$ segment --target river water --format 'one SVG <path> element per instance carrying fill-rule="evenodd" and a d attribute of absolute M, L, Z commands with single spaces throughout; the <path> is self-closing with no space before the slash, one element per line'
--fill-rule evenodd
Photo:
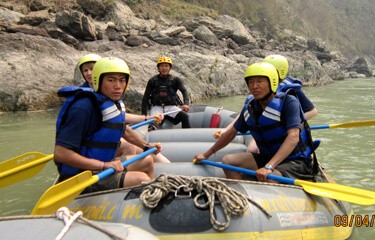
<path fill-rule="evenodd" d="M 313 138 L 322 140 L 321 144 L 317 151 L 317 157 L 323 166 L 334 178 L 340 184 L 375 191 L 375 169 L 374 165 L 375 155 L 374 149 L 375 145 L 375 127 L 353 127 L 349 128 L 338 128 L 313 130 Z M 375 79 L 349 79 L 325 86 L 309 88 L 303 88 L 306 94 L 317 107 L 319 114 L 309 122 L 311 126 L 375 119 Z M 57 111 L 52 111 L 26 113 L 22 112 L 0 114 L 0 162 L 27 152 L 36 151 L 48 154 L 52 153 L 54 142 L 54 130 Z M 23 181 L 0 189 L 0 216 L 20 215 L 29 214 L 36 202 L 46 189 L 52 185 L 57 173 L 52 160 L 38 175 Z M 235 96 L 226 98 L 214 99 L 204 103 L 213 106 L 222 106 L 227 109 L 239 111 L 242 107 L 245 96 Z M 355 227 L 351 239 L 369 239 L 375 236 L 375 227 Z M 372 217 L 375 213 L 375 206 L 365 206 L 352 204 L 355 214 Z"/>

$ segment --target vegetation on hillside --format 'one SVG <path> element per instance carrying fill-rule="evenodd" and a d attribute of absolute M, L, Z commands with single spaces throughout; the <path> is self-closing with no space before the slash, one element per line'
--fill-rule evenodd
<path fill-rule="evenodd" d="M 348 55 L 352 54 L 359 55 L 373 56 L 375 61 L 375 25 L 375 4 L 374 0 L 284 0 L 238 0 L 234 1 L 222 0 L 155 0 L 151 1 L 141 0 L 128 1 L 135 12 L 142 13 L 150 13 L 153 15 L 162 14 L 177 20 L 182 18 L 206 15 L 213 17 L 223 14 L 231 15 L 239 19 L 250 28 L 254 28 L 266 33 L 271 31 L 277 34 L 278 30 L 289 29 L 297 33 L 308 37 L 321 38 L 333 49 L 340 50 Z"/>
<path fill-rule="evenodd" d="M 344 52 L 347 56 L 354 55 L 363 55 L 368 57 L 375 62 L 375 24 L 375 0 L 277 0 L 238 0 L 234 1 L 222 0 L 121 0 L 127 3 L 138 16 L 145 18 L 151 18 L 162 15 L 172 20 L 178 20 L 200 16 L 209 16 L 214 18 L 222 14 L 230 15 L 239 19 L 247 26 L 251 29 L 259 30 L 266 35 L 270 31 L 273 36 L 280 34 L 282 29 L 290 29 L 300 35 L 323 39 L 332 49 L 336 49 Z M 78 8 L 78 4 L 79 0 L 37 0 L 49 6 L 56 11 L 65 9 Z M 36 0 L 1 0 L 0 2 L 5 2 L 29 6 Z M 97 0 L 111 4 L 114 0 Z"/>

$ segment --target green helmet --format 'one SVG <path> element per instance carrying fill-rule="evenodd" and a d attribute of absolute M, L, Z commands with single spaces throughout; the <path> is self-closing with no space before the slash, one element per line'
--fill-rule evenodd
<path fill-rule="evenodd" d="M 266 56 L 263 60 L 263 62 L 266 62 L 271 64 L 275 67 L 278 72 L 279 77 L 280 79 L 284 79 L 286 77 L 288 70 L 288 63 L 287 58 L 281 55 L 268 55 L 270 56 Z"/>
<path fill-rule="evenodd" d="M 272 64 L 264 62 L 256 62 L 258 63 L 251 64 L 246 70 L 244 76 L 246 83 L 248 82 L 248 78 L 254 76 L 264 76 L 269 78 L 271 89 L 272 92 L 276 92 L 276 90 L 278 86 L 279 81 L 278 74 L 276 69 Z"/>
<path fill-rule="evenodd" d="M 125 91 L 128 86 L 129 79 L 130 75 L 130 71 L 128 66 L 125 61 L 119 58 L 113 57 L 105 57 L 107 58 L 102 58 L 97 61 L 94 66 L 92 76 L 93 74 L 93 84 L 95 92 L 98 92 L 100 84 L 100 80 L 101 81 L 103 76 L 101 75 L 108 73 L 122 73 L 126 75 L 127 77 L 127 84 L 125 89 Z"/>
<path fill-rule="evenodd" d="M 78 67 L 81 71 L 81 66 L 86 63 L 91 62 L 97 62 L 100 58 L 101 60 L 101 56 L 100 56 L 96 54 L 91 53 L 86 55 L 85 55 L 81 57 L 80 57 L 78 65 Z"/>

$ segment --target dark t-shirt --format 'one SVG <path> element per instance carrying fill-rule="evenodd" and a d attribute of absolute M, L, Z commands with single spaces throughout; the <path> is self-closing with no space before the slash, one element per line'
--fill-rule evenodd
<path fill-rule="evenodd" d="M 90 98 L 85 97 L 78 100 L 71 105 L 68 111 L 65 116 L 63 123 L 61 125 L 59 133 L 56 139 L 55 144 L 68 148 L 76 152 L 79 152 L 81 145 L 86 138 L 94 133 L 100 129 L 101 121 L 101 113 L 99 107 L 96 106 Z"/>
<path fill-rule="evenodd" d="M 304 93 L 303 91 L 296 91 L 296 95 L 298 99 L 300 102 L 303 112 L 305 113 L 312 110 L 313 108 L 314 110 L 314 106 L 313 104 L 309 99 Z"/>

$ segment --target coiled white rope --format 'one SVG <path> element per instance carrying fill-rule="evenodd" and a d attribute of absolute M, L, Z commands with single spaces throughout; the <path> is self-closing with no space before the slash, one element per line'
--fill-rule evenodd
<path fill-rule="evenodd" d="M 194 203 L 197 208 L 209 208 L 210 214 L 210 221 L 213 228 L 217 231 L 223 231 L 228 228 L 232 215 L 242 215 L 248 208 L 250 199 L 245 195 L 231 188 L 221 181 L 216 178 L 210 177 L 191 177 L 176 175 L 172 175 L 162 174 L 146 186 L 140 196 L 140 199 L 144 206 L 150 208 L 155 208 L 161 199 L 169 193 L 173 192 L 177 195 L 181 189 L 187 193 L 191 193 L 191 191 L 195 190 L 199 193 L 194 198 Z M 220 203 L 225 215 L 225 222 L 220 222 L 215 216 L 215 205 L 216 199 Z M 208 201 L 202 204 L 198 202 L 199 198 L 206 195 Z M 257 204 L 258 207 L 261 207 Z"/>

